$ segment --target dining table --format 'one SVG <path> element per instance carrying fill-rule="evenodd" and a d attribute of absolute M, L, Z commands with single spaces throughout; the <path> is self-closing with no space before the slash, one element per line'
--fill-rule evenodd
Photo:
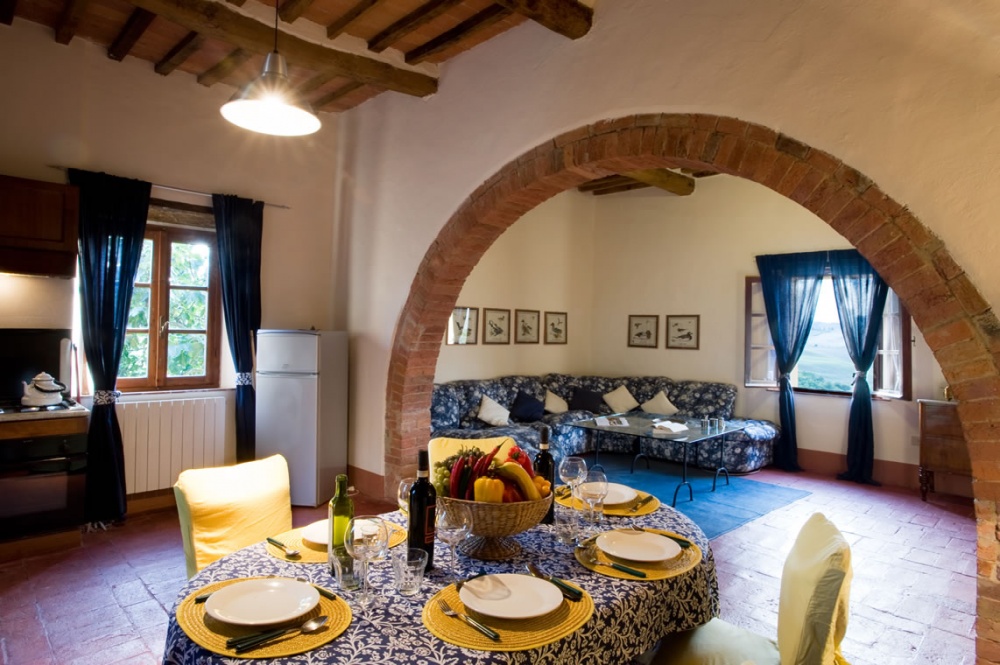
<path fill-rule="evenodd" d="M 605 508 L 605 515 L 595 532 L 620 531 L 627 528 L 672 534 L 692 544 L 676 560 L 690 563 L 664 575 L 655 572 L 643 580 L 604 566 L 586 566 L 580 549 L 560 541 L 553 525 L 539 524 L 515 536 L 521 550 L 506 561 L 484 561 L 459 554 L 456 561 L 450 560 L 450 550 L 441 542 L 435 544 L 434 563 L 416 595 L 404 596 L 396 592 L 390 556 L 369 564 L 369 577 L 376 599 L 365 608 L 357 602 L 358 591 L 340 590 L 329 565 L 315 557 L 306 562 L 287 559 L 264 541 L 225 556 L 201 570 L 182 588 L 170 616 L 163 659 L 164 664 L 195 665 L 251 663 L 367 665 L 424 663 L 438 665 L 493 664 L 621 664 L 641 662 L 665 635 L 703 625 L 719 614 L 718 585 L 711 547 L 703 531 L 685 515 L 653 498 L 638 514 Z M 339 634 L 302 653 L 273 656 L 252 650 L 239 656 L 205 648 L 206 619 L 193 603 L 199 594 L 236 580 L 264 577 L 299 579 L 334 594 L 344 614 Z M 576 622 L 550 633 L 520 633 L 516 627 L 504 633 L 504 642 L 476 644 L 457 638 L 468 629 L 462 621 L 430 616 L 436 598 L 455 593 L 454 576 L 465 580 L 481 574 L 526 574 L 528 563 L 584 591 L 582 602 L 563 601 L 557 616 Z M 392 525 L 405 528 L 406 516 L 397 511 L 380 516 Z M 492 619 L 473 614 L 488 624 Z M 297 529 L 284 538 L 294 538 Z"/>

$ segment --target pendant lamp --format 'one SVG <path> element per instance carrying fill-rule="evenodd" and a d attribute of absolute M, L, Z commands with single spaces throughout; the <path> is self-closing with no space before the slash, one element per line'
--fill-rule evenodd
<path fill-rule="evenodd" d="M 277 43 L 278 31 L 278 8 L 279 0 L 275 0 L 275 27 L 274 50 L 266 56 L 262 74 L 237 92 L 219 111 L 226 120 L 242 128 L 265 134 L 280 136 L 300 136 L 314 133 L 320 128 L 321 123 L 309 104 L 298 96 L 289 79 L 286 61 L 278 51 Z"/>

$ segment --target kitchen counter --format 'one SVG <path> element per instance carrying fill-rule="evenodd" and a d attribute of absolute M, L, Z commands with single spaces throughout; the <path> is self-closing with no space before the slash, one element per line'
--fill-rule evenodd
<path fill-rule="evenodd" d="M 63 418 L 71 418 L 88 416 L 90 412 L 87 408 L 79 404 L 74 404 L 73 406 L 63 409 L 49 411 L 45 410 L 41 410 L 33 412 L 8 412 L 0 413 L 0 423 L 6 422 Z"/>

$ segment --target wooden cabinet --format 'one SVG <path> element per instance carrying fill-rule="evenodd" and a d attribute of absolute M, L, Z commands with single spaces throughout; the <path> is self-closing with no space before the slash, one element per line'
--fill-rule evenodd
<path fill-rule="evenodd" d="M 971 478 L 971 465 L 968 451 L 959 421 L 956 402 L 933 400 L 918 400 L 919 409 L 920 439 L 919 480 L 922 500 L 926 501 L 928 491 L 935 491 L 934 482 L 934 472 L 948 473 Z"/>
<path fill-rule="evenodd" d="M 79 207 L 78 189 L 74 186 L 0 175 L 0 272 L 67 277 L 75 276 L 76 268 Z"/>

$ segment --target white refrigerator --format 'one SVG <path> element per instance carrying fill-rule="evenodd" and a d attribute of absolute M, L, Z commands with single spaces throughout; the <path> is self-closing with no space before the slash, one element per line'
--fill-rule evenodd
<path fill-rule="evenodd" d="M 328 501 L 335 494 L 336 474 L 347 472 L 348 400 L 348 340 L 346 331 L 260 330 L 257 337 L 256 378 L 256 455 L 258 459 L 279 453 L 285 457 L 289 466 L 291 503 L 300 506 L 318 506 Z"/>

